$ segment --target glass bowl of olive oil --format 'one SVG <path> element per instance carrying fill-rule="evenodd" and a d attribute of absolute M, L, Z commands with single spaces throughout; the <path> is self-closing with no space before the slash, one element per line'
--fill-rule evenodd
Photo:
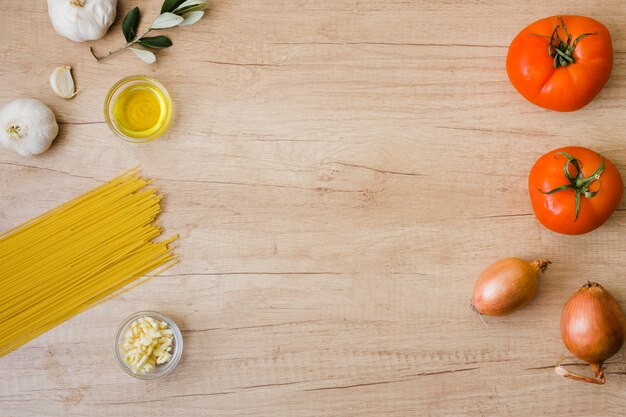
<path fill-rule="evenodd" d="M 106 121 L 113 132 L 121 138 L 129 142 L 140 143 L 152 141 L 163 134 L 169 126 L 172 115 L 172 103 L 168 92 L 160 82 L 147 76 L 139 75 L 124 78 L 119 81 L 111 88 L 106 97 L 104 111 Z"/>

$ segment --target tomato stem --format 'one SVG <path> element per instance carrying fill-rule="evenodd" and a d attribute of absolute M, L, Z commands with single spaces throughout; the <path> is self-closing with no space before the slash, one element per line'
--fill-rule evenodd
<path fill-rule="evenodd" d="M 600 177 L 604 171 L 605 165 L 604 158 L 600 156 L 601 160 L 600 165 L 592 175 L 588 177 L 584 177 L 582 170 L 582 163 L 567 152 L 556 152 L 555 160 L 559 154 L 565 156 L 567 160 L 564 166 L 564 175 L 571 184 L 562 185 L 548 191 L 538 190 L 542 193 L 547 195 L 566 190 L 573 190 L 575 194 L 575 217 L 574 222 L 576 222 L 579 216 L 581 195 L 587 198 L 592 198 L 596 196 L 600 189 L 601 185 Z M 599 185 L 595 191 L 590 191 L 590 186 L 597 181 Z M 575 169 L 575 175 L 570 174 L 570 165 Z"/>
<path fill-rule="evenodd" d="M 574 64 L 575 62 L 574 52 L 578 42 L 587 36 L 592 35 L 598 35 L 598 31 L 591 33 L 585 33 L 580 35 L 572 41 L 572 37 L 569 33 L 563 20 L 562 16 L 558 16 L 552 33 L 550 36 L 537 34 L 530 34 L 533 36 L 543 37 L 549 40 L 548 45 L 548 53 L 551 58 L 553 58 L 553 68 L 565 67 L 570 64 Z M 565 37 L 564 41 L 559 33 L 559 28 L 563 30 Z"/>

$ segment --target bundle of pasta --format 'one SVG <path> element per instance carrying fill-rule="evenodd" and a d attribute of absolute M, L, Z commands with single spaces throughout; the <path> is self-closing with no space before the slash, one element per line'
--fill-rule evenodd
<path fill-rule="evenodd" d="M 169 244 L 178 236 L 159 242 L 154 241 L 163 231 L 154 222 L 160 211 L 160 197 L 153 188 L 145 188 L 152 181 L 141 178 L 136 168 L 62 205 L 0 235 L 0 349 L 0 357 L 6 354 L 80 312 L 117 295 L 151 278 L 177 262 Z"/>

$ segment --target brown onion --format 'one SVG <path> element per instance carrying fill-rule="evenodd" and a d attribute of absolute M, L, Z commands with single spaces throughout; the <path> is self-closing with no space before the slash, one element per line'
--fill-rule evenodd
<path fill-rule="evenodd" d="M 561 376 L 590 383 L 604 384 L 605 380 L 603 369 L 603 363 L 619 351 L 624 343 L 626 328 L 626 321 L 622 308 L 612 295 L 598 283 L 587 282 L 566 302 L 561 319 L 561 335 L 565 345 L 570 352 L 580 359 L 590 364 L 595 373 L 595 378 L 573 374 L 558 365 L 555 372 Z"/>
<path fill-rule="evenodd" d="M 546 260 L 538 260 L 531 263 L 517 258 L 505 258 L 491 265 L 479 275 L 474 288 L 471 305 L 472 309 L 482 315 L 499 316 L 510 314 L 527 304 L 532 299 L 536 292 L 538 284 L 538 275 L 539 271 L 545 272 L 551 262 Z"/>

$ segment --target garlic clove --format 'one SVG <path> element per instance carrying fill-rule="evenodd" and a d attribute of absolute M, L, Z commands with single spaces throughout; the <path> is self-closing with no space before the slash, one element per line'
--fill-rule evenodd
<path fill-rule="evenodd" d="M 71 66 L 61 66 L 56 68 L 53 72 L 50 77 L 50 85 L 53 91 L 60 97 L 65 99 L 69 99 L 75 96 L 76 94 L 74 81 L 71 72 Z"/>

